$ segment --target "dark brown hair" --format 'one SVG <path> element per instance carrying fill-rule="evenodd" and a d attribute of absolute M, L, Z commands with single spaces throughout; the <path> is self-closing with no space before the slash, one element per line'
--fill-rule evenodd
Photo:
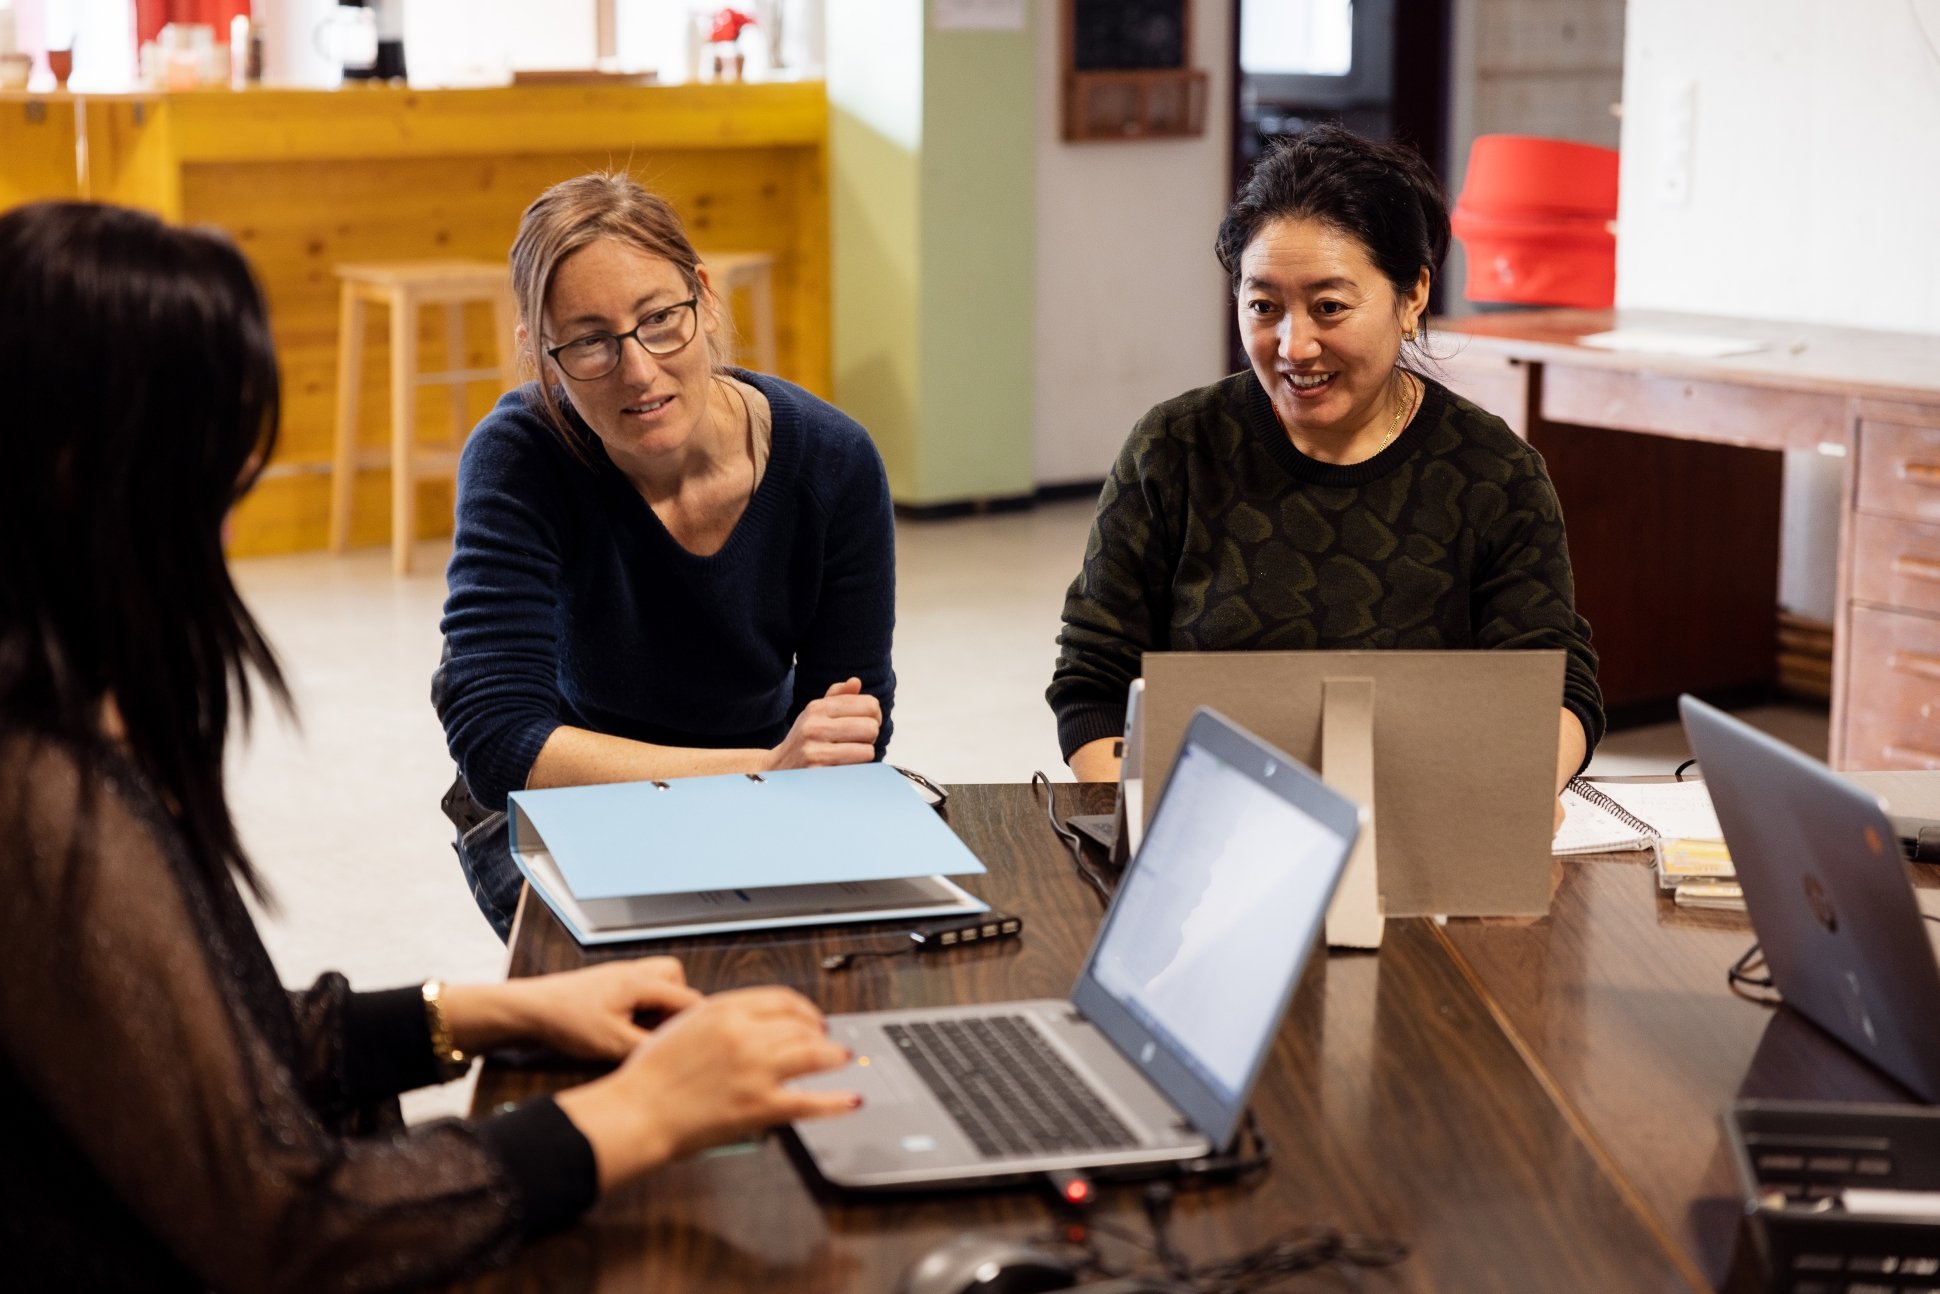
<path fill-rule="evenodd" d="M 1236 292 L 1240 285 L 1241 257 L 1265 225 L 1279 219 L 1309 219 L 1330 226 L 1356 239 L 1399 295 L 1413 290 L 1424 267 L 1434 278 L 1450 245 L 1450 227 L 1444 190 L 1428 164 L 1408 145 L 1369 141 L 1337 125 L 1325 124 L 1274 142 L 1258 162 L 1219 228 L 1214 249 Z"/>

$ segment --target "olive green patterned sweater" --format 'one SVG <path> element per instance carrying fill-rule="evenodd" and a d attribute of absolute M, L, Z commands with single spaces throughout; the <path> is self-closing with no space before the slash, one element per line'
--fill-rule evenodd
<path fill-rule="evenodd" d="M 1347 466 L 1323 463 L 1298 452 L 1278 423 L 1265 392 L 1250 370 L 1156 406 L 1136 425 L 1102 490 L 1082 569 L 1067 593 L 1059 657 L 1048 692 L 1065 757 L 1089 741 L 1121 734 L 1126 695 L 1146 650 L 1561 648 L 1567 652 L 1563 705 L 1579 717 L 1592 752 L 1604 727 L 1589 625 L 1574 609 L 1572 577 L 1560 507 L 1540 456 L 1497 418 L 1428 379 L 1420 411 L 1394 441 L 1369 460 Z"/>

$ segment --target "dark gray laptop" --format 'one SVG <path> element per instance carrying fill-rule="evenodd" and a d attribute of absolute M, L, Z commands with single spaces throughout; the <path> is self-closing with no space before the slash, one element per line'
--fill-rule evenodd
<path fill-rule="evenodd" d="M 850 1188 L 888 1188 L 986 1180 L 1059 1169 L 1095 1168 L 1197 1158 L 1231 1143 L 1262 1064 L 1317 937 L 1361 822 L 1361 810 L 1298 763 L 1207 709 L 1195 713 L 1148 830 L 1124 877 L 1070 998 L 831 1016 L 830 1035 L 856 1051 L 856 1064 L 800 1083 L 820 1090 L 859 1090 L 865 1105 L 854 1115 L 794 1126 L 806 1153 L 827 1180 Z"/>
<path fill-rule="evenodd" d="M 1685 730 L 1701 765 L 1772 981 L 1787 1003 L 1929 1102 L 1940 1100 L 1940 1031 L 1933 1027 L 1933 1005 L 1940 1000 L 1940 971 L 1902 861 L 1895 829 L 1879 799 L 1796 750 L 1688 695 L 1679 699 Z"/>

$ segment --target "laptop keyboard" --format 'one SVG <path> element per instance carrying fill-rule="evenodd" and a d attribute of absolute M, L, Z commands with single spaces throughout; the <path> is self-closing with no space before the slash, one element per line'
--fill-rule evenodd
<path fill-rule="evenodd" d="M 885 1033 L 984 1157 L 1017 1156 L 1134 1147 L 1137 1140 L 1021 1015 L 885 1025 Z"/>

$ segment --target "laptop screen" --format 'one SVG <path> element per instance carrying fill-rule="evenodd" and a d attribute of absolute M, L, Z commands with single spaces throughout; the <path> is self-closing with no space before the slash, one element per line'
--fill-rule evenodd
<path fill-rule="evenodd" d="M 1076 996 L 1081 1009 L 1209 1135 L 1236 1122 L 1325 915 L 1355 830 L 1354 808 L 1297 766 L 1279 767 L 1263 754 L 1261 768 L 1244 768 L 1188 737 L 1167 785 L 1162 805 L 1113 902 Z M 1212 1128 L 1199 1120 L 1201 1109 L 1216 1118 Z"/>

